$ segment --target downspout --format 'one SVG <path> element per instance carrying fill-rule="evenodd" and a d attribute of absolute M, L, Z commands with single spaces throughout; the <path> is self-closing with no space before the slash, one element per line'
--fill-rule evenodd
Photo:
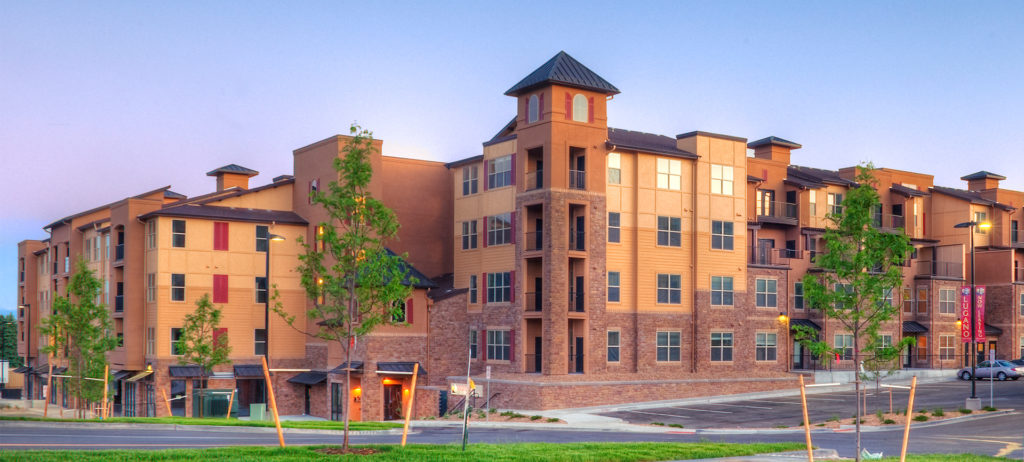
<path fill-rule="evenodd" d="M 696 373 L 698 356 L 697 351 L 698 341 L 697 337 L 698 313 L 698 307 L 696 302 L 697 282 L 697 255 L 698 235 L 697 226 L 698 222 L 697 213 L 697 181 L 698 177 L 697 170 L 698 163 L 695 159 L 693 163 L 692 174 L 692 190 L 691 217 L 692 221 L 691 232 L 691 297 L 692 303 L 691 307 L 692 311 L 691 336 L 692 345 L 691 352 L 691 372 Z"/>

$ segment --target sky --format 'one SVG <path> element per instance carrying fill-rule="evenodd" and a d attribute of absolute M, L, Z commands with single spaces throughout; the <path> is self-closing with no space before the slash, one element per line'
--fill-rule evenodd
<path fill-rule="evenodd" d="M 1020 172 L 1024 118 L 1024 2 L 726 2 L 549 2 L 344 2 L 228 2 L 24 2 L 0 0 L 0 196 L 0 313 L 16 307 L 17 242 L 47 237 L 41 226 L 68 215 L 166 185 L 189 196 L 210 192 L 216 185 L 204 172 L 233 162 L 262 172 L 249 183 L 256 187 L 292 170 L 292 150 L 346 131 L 354 121 L 373 131 L 386 155 L 448 161 L 482 153 L 481 145 L 515 115 L 515 101 L 502 93 L 562 49 L 623 91 L 609 103 L 609 126 L 672 136 L 697 129 L 754 139 L 775 135 L 804 145 L 792 155 L 795 164 L 834 169 L 869 161 L 879 166 L 934 174 L 937 185 L 964 187 L 961 176 L 983 169 L 1008 176 L 1001 186 L 1024 191 L 1024 172 Z"/>

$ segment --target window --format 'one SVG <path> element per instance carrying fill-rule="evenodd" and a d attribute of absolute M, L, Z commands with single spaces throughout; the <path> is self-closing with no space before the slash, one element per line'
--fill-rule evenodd
<path fill-rule="evenodd" d="M 487 288 L 487 303 L 494 303 L 509 302 L 511 299 L 511 280 L 509 271 L 500 273 L 487 273 L 486 290 Z"/>
<path fill-rule="evenodd" d="M 1018 220 L 1010 220 L 1010 231 L 1011 243 L 1015 243 L 1019 242 L 1019 224 Z"/>
<path fill-rule="evenodd" d="M 394 306 L 396 309 L 391 317 L 391 321 L 394 323 L 405 323 L 408 319 L 408 314 L 409 304 L 405 301 L 398 300 L 394 302 Z"/>
<path fill-rule="evenodd" d="M 268 294 L 267 277 L 255 277 L 254 285 L 255 287 L 255 302 L 261 304 L 268 303 Z"/>
<path fill-rule="evenodd" d="M 895 306 L 894 303 L 893 292 L 894 288 L 889 288 L 885 290 L 884 288 L 881 302 L 883 307 L 891 307 Z"/>
<path fill-rule="evenodd" d="M 319 188 L 319 179 L 314 179 L 309 182 L 309 202 L 311 205 L 318 192 Z"/>
<path fill-rule="evenodd" d="M 608 223 L 608 242 L 613 243 L 620 243 L 621 234 L 621 220 L 620 213 L 616 212 L 609 212 Z"/>
<path fill-rule="evenodd" d="M 620 362 L 620 332 L 611 330 L 607 332 L 607 362 Z"/>
<path fill-rule="evenodd" d="M 733 167 L 721 165 L 711 164 L 711 194 L 732 195 L 733 193 L 733 184 L 734 180 L 733 175 Z"/>
<path fill-rule="evenodd" d="M 816 190 L 809 190 L 808 195 L 809 213 L 811 217 L 816 216 L 817 212 L 816 211 Z"/>
<path fill-rule="evenodd" d="M 975 217 L 974 221 L 978 223 L 983 223 L 987 221 L 987 214 L 984 212 L 975 212 Z M 974 226 L 975 232 L 979 234 L 986 234 L 987 230 L 980 226 Z"/>
<path fill-rule="evenodd" d="M 733 277 L 719 276 L 711 276 L 711 306 L 733 306 Z"/>
<path fill-rule="evenodd" d="M 828 213 L 832 215 L 842 215 L 842 205 L 843 195 L 838 193 L 827 193 L 827 199 Z"/>
<path fill-rule="evenodd" d="M 170 347 L 171 355 L 177 356 L 182 354 L 182 347 L 181 342 L 184 340 L 182 339 L 183 329 L 181 328 L 171 328 L 170 335 Z"/>
<path fill-rule="evenodd" d="M 255 250 L 258 252 L 267 252 L 269 247 L 269 230 L 268 226 L 260 225 L 255 226 Z"/>
<path fill-rule="evenodd" d="M 185 244 L 186 222 L 183 220 L 172 220 L 172 247 L 180 248 L 184 248 Z"/>
<path fill-rule="evenodd" d="M 152 302 L 156 301 L 156 273 L 148 273 L 146 276 L 146 299 L 148 302 Z"/>
<path fill-rule="evenodd" d="M 511 213 L 506 213 L 487 217 L 487 246 L 508 244 L 511 243 L 512 228 L 511 223 Z"/>
<path fill-rule="evenodd" d="M 773 279 L 762 279 L 758 278 L 755 282 L 756 302 L 756 306 L 760 308 L 773 308 L 777 307 L 777 280 Z"/>
<path fill-rule="evenodd" d="M 185 301 L 185 274 L 171 274 L 171 301 Z"/>
<path fill-rule="evenodd" d="M 711 361 L 718 362 L 732 361 L 733 357 L 733 334 L 730 332 L 711 332 Z"/>
<path fill-rule="evenodd" d="M 267 349 L 267 342 L 266 329 L 254 329 L 254 355 L 258 356 L 262 356 L 266 355 Z"/>
<path fill-rule="evenodd" d="M 607 162 L 608 174 L 608 184 L 621 184 L 621 157 L 619 153 L 613 153 L 608 154 Z"/>
<path fill-rule="evenodd" d="M 839 355 L 841 360 L 853 360 L 853 336 L 849 334 L 836 334 L 834 337 L 834 348 Z"/>
<path fill-rule="evenodd" d="M 91 246 L 90 239 L 83 238 L 83 248 L 85 252 L 84 259 L 87 261 L 92 261 L 93 258 L 91 252 Z M 22 258 L 21 263 L 21 271 L 24 272 L 24 262 Z M 23 278 L 20 279 L 23 281 Z"/>
<path fill-rule="evenodd" d="M 105 234 L 104 237 L 104 249 L 105 259 L 109 260 L 110 256 L 110 234 Z"/>
<path fill-rule="evenodd" d="M 777 333 L 761 333 L 756 333 L 755 347 L 756 349 L 756 361 L 777 361 Z"/>
<path fill-rule="evenodd" d="M 917 338 L 918 359 L 921 361 L 928 361 L 928 341 L 926 336 L 922 335 Z"/>
<path fill-rule="evenodd" d="M 156 220 L 150 219 L 146 224 L 146 237 L 147 249 L 152 249 L 156 248 Z M 99 258 L 98 251 L 97 253 L 97 258 Z"/>
<path fill-rule="evenodd" d="M 680 275 L 672 274 L 657 274 L 657 281 L 658 286 L 657 291 L 657 302 L 668 304 L 681 304 L 681 279 Z"/>
<path fill-rule="evenodd" d="M 733 250 L 734 239 L 733 235 L 734 223 L 725 221 L 712 221 L 712 228 L 711 245 L 712 249 L 729 250 Z"/>
<path fill-rule="evenodd" d="M 229 230 L 228 222 L 214 222 L 214 237 L 213 250 L 221 250 L 225 251 L 228 250 Z"/>
<path fill-rule="evenodd" d="M 909 314 L 913 312 L 913 306 L 912 308 L 913 300 L 913 293 L 911 288 L 907 287 L 903 289 L 903 313 Z"/>
<path fill-rule="evenodd" d="M 928 309 L 928 291 L 927 287 L 917 287 L 917 313 L 922 314 L 927 313 Z"/>
<path fill-rule="evenodd" d="M 681 225 L 681 219 L 677 217 L 658 216 L 658 225 L 657 244 L 660 246 L 666 246 L 681 247 L 681 235 L 680 231 Z"/>
<path fill-rule="evenodd" d="M 940 314 L 956 314 L 956 291 L 953 289 L 940 289 L 940 305 L 939 303 Z"/>
<path fill-rule="evenodd" d="M 504 330 L 489 330 L 486 332 L 487 336 L 487 359 L 496 360 L 510 360 L 510 342 L 511 338 L 510 331 Z"/>
<path fill-rule="evenodd" d="M 620 302 L 620 272 L 608 272 L 608 302 Z"/>
<path fill-rule="evenodd" d="M 848 295 L 853 293 L 853 285 L 851 284 L 836 283 L 834 286 L 834 291 L 836 294 L 837 300 L 835 303 L 835 309 L 845 309 L 844 297 L 840 294 L 845 291 Z"/>
<path fill-rule="evenodd" d="M 511 184 L 511 173 L 512 167 L 511 163 L 512 157 L 510 154 L 487 162 L 488 168 L 488 188 L 491 189 L 507 186 Z"/>
<path fill-rule="evenodd" d="M 155 353 L 155 327 L 147 327 L 146 342 L 146 354 L 149 356 L 153 356 Z"/>
<path fill-rule="evenodd" d="M 656 162 L 657 172 L 657 189 L 681 190 L 681 160 L 658 158 Z"/>
<path fill-rule="evenodd" d="M 478 330 L 470 330 L 470 357 L 474 359 L 478 358 L 477 357 L 478 345 Z"/>
<path fill-rule="evenodd" d="M 462 222 L 462 250 L 476 249 L 478 245 L 478 241 L 477 224 L 476 220 Z"/>
<path fill-rule="evenodd" d="M 588 122 L 589 118 L 588 101 L 584 95 L 580 94 L 576 94 L 573 98 L 572 116 L 572 120 L 578 122 Z"/>
<path fill-rule="evenodd" d="M 213 294 L 212 299 L 213 303 L 228 303 L 228 276 L 226 275 L 215 274 L 213 277 Z"/>
<path fill-rule="evenodd" d="M 530 123 L 536 122 L 539 118 L 540 108 L 539 100 L 538 96 L 535 94 L 529 96 L 527 104 L 527 122 Z"/>
<path fill-rule="evenodd" d="M 656 338 L 657 344 L 657 362 L 664 362 L 680 361 L 681 354 L 680 349 L 680 332 L 669 332 L 659 331 Z"/>
<path fill-rule="evenodd" d="M 794 309 L 800 310 L 804 309 L 804 299 L 803 282 L 796 282 L 794 285 Z"/>
<path fill-rule="evenodd" d="M 462 191 L 463 196 L 474 194 L 478 193 L 478 168 L 475 164 L 471 166 L 462 167 L 462 172 L 463 176 Z"/>
<path fill-rule="evenodd" d="M 101 258 L 100 247 L 100 242 L 101 238 L 98 236 L 93 239 L 94 251 L 94 256 L 95 260 L 100 260 Z"/>
<path fill-rule="evenodd" d="M 950 360 L 955 359 L 955 336 L 951 335 L 939 335 L 939 356 L 940 360 Z"/>
<path fill-rule="evenodd" d="M 477 291 L 477 275 L 469 275 L 469 303 L 476 304 L 478 296 Z"/>
<path fill-rule="evenodd" d="M 1019 299 L 1019 307 L 1020 315 L 1024 317 L 1024 293 L 1021 293 Z M 1024 355 L 1021 356 L 1024 357 Z"/>

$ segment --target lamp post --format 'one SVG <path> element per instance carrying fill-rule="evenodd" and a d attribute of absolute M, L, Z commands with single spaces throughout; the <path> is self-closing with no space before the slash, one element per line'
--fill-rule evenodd
<path fill-rule="evenodd" d="M 31 326 L 31 304 L 18 305 L 19 310 L 23 309 L 25 311 L 26 323 L 25 334 L 26 342 L 24 367 L 30 367 L 30 363 L 29 358 L 30 358 L 31 338 L 32 333 Z M 31 394 L 31 373 L 24 373 L 25 381 L 25 397 L 29 398 Z"/>
<path fill-rule="evenodd" d="M 789 323 L 789 319 L 785 312 L 780 312 L 778 318 L 778 322 L 782 328 L 786 341 L 786 343 L 782 345 L 784 354 L 784 360 L 786 365 L 785 370 L 790 372 L 793 361 L 790 353 L 788 349 L 789 345 L 793 342 L 790 340 Z M 781 343 L 780 339 L 777 343 Z"/>
<path fill-rule="evenodd" d="M 987 222 L 970 221 L 956 224 L 953 228 L 965 228 L 969 229 L 970 239 L 970 262 L 971 266 L 970 283 L 971 288 L 970 301 L 970 310 L 969 327 L 971 331 L 970 353 L 971 373 L 971 395 L 966 402 L 966 408 L 971 409 L 980 409 L 980 401 L 977 397 L 976 392 L 976 366 L 977 360 L 976 353 L 976 331 L 977 327 L 975 324 L 976 311 L 975 260 L 975 245 L 974 241 L 975 227 L 984 230 L 991 228 L 991 223 Z"/>
<path fill-rule="evenodd" d="M 265 327 L 264 331 L 265 339 L 265 347 L 264 356 L 267 361 L 268 367 L 270 363 L 269 356 L 269 315 L 270 283 L 270 260 L 271 242 L 280 242 L 286 240 L 283 236 L 272 234 L 268 234 L 267 239 L 268 239 L 266 255 L 265 256 L 265 282 L 266 286 L 265 301 Z"/>

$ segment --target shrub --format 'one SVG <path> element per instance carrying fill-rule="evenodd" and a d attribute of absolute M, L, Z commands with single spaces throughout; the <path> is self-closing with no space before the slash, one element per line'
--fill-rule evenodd
<path fill-rule="evenodd" d="M 559 419 L 557 418 L 548 418 L 546 421 L 549 423 L 558 423 L 559 421 Z"/>
<path fill-rule="evenodd" d="M 983 410 L 990 412 L 998 410 L 997 409 L 997 408 L 989 406 L 985 406 L 984 408 L 983 406 Z"/>
<path fill-rule="evenodd" d="M 682 424 L 674 423 L 668 425 L 669 427 L 680 428 L 684 428 L 684 427 Z"/>
<path fill-rule="evenodd" d="M 884 415 L 882 410 L 877 410 L 876 413 L 876 417 L 877 417 L 879 421 L 882 421 L 884 419 Z"/>
<path fill-rule="evenodd" d="M 920 409 L 916 411 L 918 412 L 917 413 L 923 414 L 927 414 L 928 413 L 927 409 Z"/>
<path fill-rule="evenodd" d="M 826 420 L 830 422 L 833 421 L 837 421 L 837 423 L 840 419 L 841 418 L 837 415 L 833 415 Z"/>
<path fill-rule="evenodd" d="M 932 416 L 939 417 L 945 416 L 944 415 L 944 410 L 941 408 L 937 408 L 932 411 Z"/>
<path fill-rule="evenodd" d="M 665 426 L 665 424 L 661 422 L 651 422 L 651 425 L 664 426 Z"/>
<path fill-rule="evenodd" d="M 489 411 L 489 413 L 493 414 L 497 412 L 497 409 L 495 408 L 490 408 Z"/>
<path fill-rule="evenodd" d="M 776 425 L 772 428 L 789 428 L 785 425 Z"/>
<path fill-rule="evenodd" d="M 929 417 L 926 415 L 918 415 L 913 418 L 914 421 L 924 422 L 929 420 Z"/>
<path fill-rule="evenodd" d="M 531 422 L 532 421 L 536 421 L 539 420 L 543 418 L 541 415 L 534 415 L 530 417 Z"/>
<path fill-rule="evenodd" d="M 960 408 L 958 411 L 962 414 L 971 414 L 972 412 L 972 410 L 965 408 Z"/>
<path fill-rule="evenodd" d="M 816 426 L 823 427 L 827 424 L 824 423 L 818 423 L 820 424 L 816 424 Z"/>
<path fill-rule="evenodd" d="M 892 419 L 884 419 L 883 424 L 895 424 L 896 422 Z"/>

